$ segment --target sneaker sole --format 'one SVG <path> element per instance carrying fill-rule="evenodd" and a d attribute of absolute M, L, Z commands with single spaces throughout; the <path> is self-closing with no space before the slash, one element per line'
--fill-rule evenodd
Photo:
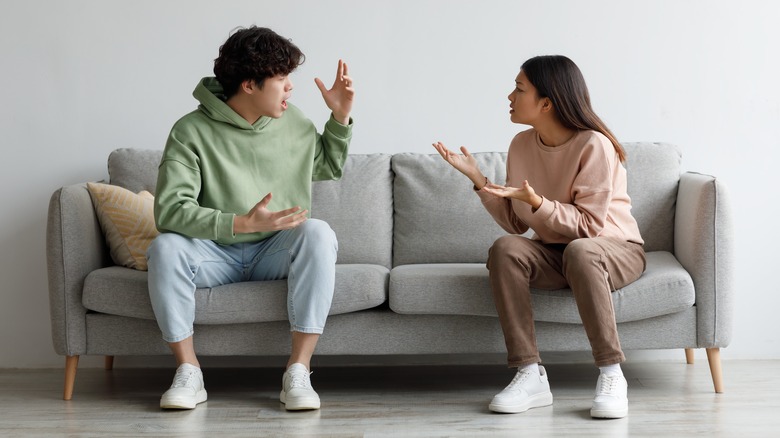
<path fill-rule="evenodd" d="M 173 397 L 165 399 L 160 399 L 160 407 L 163 409 L 194 409 L 197 405 L 206 401 L 207 399 L 207 392 L 204 390 L 200 390 L 194 398 L 175 398 Z"/>
<path fill-rule="evenodd" d="M 489 408 L 491 411 L 499 413 L 521 413 L 533 408 L 543 407 L 552 405 L 553 399 L 551 392 L 546 392 L 548 393 L 537 394 L 528 398 L 526 402 L 521 404 L 508 404 L 490 403 Z"/>
<path fill-rule="evenodd" d="M 320 409 L 320 400 L 317 398 L 295 398 L 287 399 L 285 391 L 280 391 L 280 399 L 281 403 L 285 404 L 285 409 L 293 411 L 300 410 L 313 410 Z"/>
<path fill-rule="evenodd" d="M 617 419 L 626 417 L 628 413 L 628 408 L 624 409 L 613 410 L 599 409 L 591 409 L 591 418 L 613 419 Z"/>

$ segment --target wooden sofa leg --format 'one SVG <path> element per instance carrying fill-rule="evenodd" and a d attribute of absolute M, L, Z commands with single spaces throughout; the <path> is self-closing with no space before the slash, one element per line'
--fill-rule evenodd
<path fill-rule="evenodd" d="M 71 400 L 74 388 L 75 378 L 79 360 L 78 354 L 73 356 L 66 356 L 65 373 L 64 395 L 63 398 L 65 400 Z"/>
<path fill-rule="evenodd" d="M 104 366 L 105 370 L 109 370 L 109 371 L 113 369 L 114 356 L 105 356 L 105 361 Z"/>
<path fill-rule="evenodd" d="M 723 381 L 721 364 L 720 353 L 719 348 L 707 348 L 706 351 L 708 359 L 710 369 L 716 393 L 723 393 Z"/>
<path fill-rule="evenodd" d="M 686 363 L 689 364 L 693 364 L 694 362 L 694 350 L 691 348 L 687 348 L 685 349 Z"/>

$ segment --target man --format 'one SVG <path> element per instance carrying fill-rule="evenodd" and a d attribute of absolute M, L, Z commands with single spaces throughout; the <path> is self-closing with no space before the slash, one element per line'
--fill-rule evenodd
<path fill-rule="evenodd" d="M 319 409 L 320 401 L 310 382 L 310 360 L 326 320 L 334 290 L 337 240 L 327 222 L 306 218 L 311 202 L 311 180 L 340 179 L 351 137 L 352 125 L 350 115 L 355 91 L 345 63 L 340 60 L 333 88 L 327 89 L 320 79 L 314 79 L 332 113 L 321 136 L 300 110 L 288 103 L 293 86 L 289 76 L 305 59 L 297 46 L 269 29 L 252 27 L 234 32 L 220 49 L 214 68 L 215 77 L 202 78 L 192 94 L 200 103 L 198 109 L 182 117 L 172 128 L 160 163 L 155 202 L 155 220 L 160 233 L 148 250 L 150 299 L 164 340 L 169 343 L 178 365 L 173 383 L 159 401 L 162 408 L 191 409 L 207 399 L 202 373 L 193 346 L 195 303 L 194 289 L 244 281 L 288 279 L 288 312 L 292 335 L 292 351 L 284 377 L 280 398 L 288 410 Z"/>

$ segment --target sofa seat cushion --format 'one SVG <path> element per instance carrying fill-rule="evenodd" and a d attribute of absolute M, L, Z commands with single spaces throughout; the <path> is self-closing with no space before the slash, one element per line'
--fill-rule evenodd
<path fill-rule="evenodd" d="M 418 264 L 398 266 L 390 273 L 389 302 L 391 310 L 403 314 L 444 314 L 490 316 L 497 316 L 491 294 L 487 269 L 484 264 Z M 692 278 L 671 253 L 663 251 L 647 253 L 647 269 L 639 280 L 614 292 L 612 296 L 618 322 L 634 321 L 679 312 L 694 305 L 695 296 Z M 581 323 L 575 300 L 570 289 L 552 290 L 531 289 L 534 311 L 534 319 L 538 321 L 564 323 Z"/>
<path fill-rule="evenodd" d="M 196 324 L 221 324 L 287 321 L 287 280 L 236 283 L 210 288 L 196 289 Z M 82 300 L 85 307 L 91 311 L 135 318 L 155 320 L 148 293 L 147 273 L 127 268 L 114 266 L 93 271 L 86 277 Z M 386 302 L 389 271 L 385 266 L 358 264 L 336 265 L 335 293 L 329 314 L 335 315 L 373 308 Z"/>

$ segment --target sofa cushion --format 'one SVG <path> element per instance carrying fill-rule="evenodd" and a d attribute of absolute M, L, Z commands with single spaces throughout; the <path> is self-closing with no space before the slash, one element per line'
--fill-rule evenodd
<path fill-rule="evenodd" d="M 402 314 L 448 314 L 486 316 L 497 316 L 491 293 L 487 270 L 484 264 L 418 264 L 401 266 L 392 270 L 390 277 L 389 303 L 392 310 Z M 695 298 L 693 283 L 689 275 L 672 254 L 665 252 L 647 252 L 647 269 L 640 279 L 629 285 L 614 292 L 612 296 L 618 322 L 634 321 L 678 312 L 693 306 Z M 535 321 L 582 324 L 575 301 L 570 289 L 552 290 L 531 289 Z"/>
<path fill-rule="evenodd" d="M 312 200 L 311 217 L 326 221 L 336 233 L 339 245 L 337 264 L 351 264 L 360 263 L 381 265 L 389 268 L 391 266 L 393 222 L 393 199 L 392 174 L 390 166 L 390 155 L 382 154 L 350 155 L 345 162 L 343 175 L 340 180 L 315 181 L 312 185 Z"/>
<path fill-rule="evenodd" d="M 437 154 L 421 154 L 405 153 L 392 155 L 392 169 L 395 174 L 394 185 L 394 249 L 393 256 L 394 266 L 409 264 L 434 263 L 484 263 L 487 259 L 488 249 L 496 239 L 505 233 L 485 210 L 470 181 L 446 162 Z M 506 162 L 504 153 L 473 153 L 484 174 L 493 181 L 504 183 Z"/>
<path fill-rule="evenodd" d="M 162 158 L 162 150 L 126 148 L 120 148 L 111 152 L 108 158 L 108 168 L 109 180 L 111 184 L 120 186 L 134 192 L 145 190 L 155 195 L 158 172 L 158 168 Z"/>
<path fill-rule="evenodd" d="M 210 288 L 196 289 L 196 309 L 195 324 L 227 324 L 275 321 L 287 321 L 287 280 L 257 282 L 242 282 Z M 135 318 L 155 320 L 148 293 L 147 273 L 117 266 L 94 270 L 85 279 L 82 301 L 84 306 L 91 311 Z M 335 292 L 329 315 L 340 314 L 373 308 L 385 302 L 389 270 L 382 266 L 353 264 L 349 265 L 337 265 Z"/>
<path fill-rule="evenodd" d="M 146 252 L 152 241 L 159 233 L 155 225 L 153 210 L 154 197 L 147 191 L 142 191 L 138 194 L 119 186 L 91 182 L 86 184 L 113 261 L 118 265 L 140 270 L 147 270 Z"/>

